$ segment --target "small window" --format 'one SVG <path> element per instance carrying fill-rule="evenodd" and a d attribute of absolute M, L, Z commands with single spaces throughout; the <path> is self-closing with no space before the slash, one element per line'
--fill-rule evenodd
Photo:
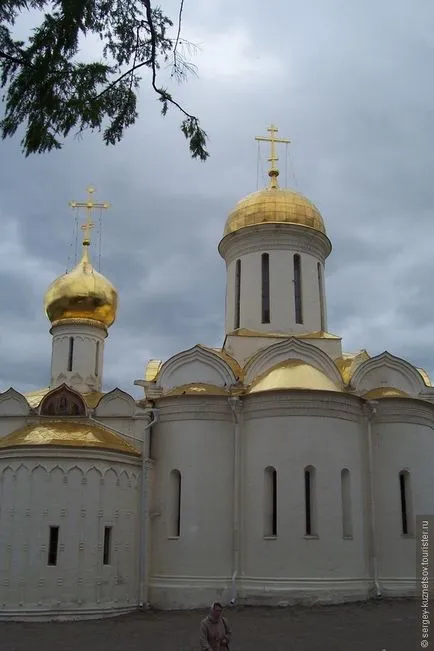
<path fill-rule="evenodd" d="M 69 372 L 72 371 L 73 367 L 74 346 L 74 338 L 70 336 L 69 340 L 69 344 L 68 363 L 68 369 L 67 369 Z"/>
<path fill-rule="evenodd" d="M 269 253 L 265 253 L 261 255 L 262 269 L 262 323 L 270 323 L 270 288 L 269 265 Z"/>
<path fill-rule="evenodd" d="M 170 474 L 170 496 L 169 505 L 170 509 L 169 518 L 169 537 L 179 537 L 181 530 L 181 473 L 177 470 L 172 470 Z"/>
<path fill-rule="evenodd" d="M 240 328 L 240 302 L 241 280 L 241 260 L 238 259 L 236 262 L 235 273 L 235 311 L 234 328 L 236 329 Z"/>
<path fill-rule="evenodd" d="M 98 342 L 96 342 L 95 357 L 95 368 L 94 373 L 96 377 L 98 377 L 99 367 L 99 359 L 100 343 Z"/>
<path fill-rule="evenodd" d="M 410 482 L 410 475 L 408 471 L 404 470 L 399 473 L 400 500 L 401 504 L 401 527 L 403 535 L 407 535 L 412 533 L 412 522 L 411 505 Z"/>
<path fill-rule="evenodd" d="M 50 526 L 49 531 L 49 538 L 48 561 L 48 566 L 57 566 L 58 553 L 59 533 L 59 526 Z"/>
<path fill-rule="evenodd" d="M 104 529 L 103 555 L 103 565 L 111 565 L 111 553 L 112 531 L 112 527 L 107 525 Z"/>
<path fill-rule="evenodd" d="M 315 492 L 316 488 L 315 483 L 315 469 L 311 466 L 305 468 L 304 474 L 305 494 L 305 535 L 309 536 L 313 536 L 317 535 L 316 522 L 316 496 Z"/>
<path fill-rule="evenodd" d="M 265 537 L 277 537 L 277 473 L 275 468 L 271 467 L 265 468 L 264 487 L 264 533 Z"/>
<path fill-rule="evenodd" d="M 352 525 L 351 502 L 351 496 L 350 473 L 348 469 L 343 469 L 341 472 L 341 488 L 342 510 L 342 534 L 344 539 L 352 538 Z"/>
<path fill-rule="evenodd" d="M 295 321 L 298 325 L 303 323 L 302 305 L 302 281 L 301 262 L 301 258 L 299 254 L 295 254 L 293 259 L 294 271 L 294 291 L 295 313 Z"/>

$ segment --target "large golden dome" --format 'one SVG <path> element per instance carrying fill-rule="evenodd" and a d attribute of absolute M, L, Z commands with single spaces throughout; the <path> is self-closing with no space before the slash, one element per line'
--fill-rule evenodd
<path fill-rule="evenodd" d="M 226 221 L 224 232 L 224 236 L 248 226 L 257 225 L 264 223 L 287 223 L 301 225 L 321 232 L 326 235 L 325 226 L 321 215 L 316 206 L 300 193 L 287 189 L 282 189 L 278 187 L 270 187 L 250 194 L 238 202 Z"/>
<path fill-rule="evenodd" d="M 89 260 L 88 253 L 88 246 L 84 245 L 82 258 L 73 270 L 56 279 L 50 286 L 45 294 L 44 306 L 48 319 L 53 322 L 71 319 L 88 319 L 99 322 L 108 328 L 115 321 L 117 306 L 117 292 L 111 283 L 101 274 L 95 270 Z"/>

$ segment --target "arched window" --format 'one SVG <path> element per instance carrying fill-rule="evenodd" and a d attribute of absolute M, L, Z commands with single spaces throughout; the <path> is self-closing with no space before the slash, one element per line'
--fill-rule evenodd
<path fill-rule="evenodd" d="M 70 336 L 69 341 L 68 361 L 68 365 L 67 369 L 68 371 L 72 371 L 73 367 L 74 347 L 74 338 Z"/>
<path fill-rule="evenodd" d="M 262 273 L 262 323 L 270 323 L 270 289 L 269 266 L 269 254 L 265 253 L 261 255 Z"/>
<path fill-rule="evenodd" d="M 86 408 L 82 396 L 63 384 L 62 386 L 52 390 L 44 397 L 40 404 L 39 411 L 40 415 L 45 416 L 86 416 Z"/>
<path fill-rule="evenodd" d="M 234 328 L 236 329 L 240 328 L 240 302 L 241 280 L 241 260 L 238 259 L 236 262 L 235 273 L 235 309 Z"/>
<path fill-rule="evenodd" d="M 341 488 L 342 510 L 342 532 L 343 538 L 352 538 L 353 533 L 352 528 L 351 498 L 350 473 L 348 469 L 343 469 L 341 472 Z"/>
<path fill-rule="evenodd" d="M 318 261 L 317 265 L 318 281 L 319 296 L 320 308 L 320 315 L 321 331 L 325 331 L 326 327 L 325 322 L 324 296 L 323 275 L 321 264 Z"/>
<path fill-rule="evenodd" d="M 273 537 L 277 536 L 277 473 L 274 467 L 269 466 L 265 468 L 264 477 L 264 536 L 269 537 Z"/>
<path fill-rule="evenodd" d="M 411 534 L 413 530 L 412 519 L 411 489 L 410 480 L 410 473 L 406 470 L 404 470 L 399 473 L 400 501 L 401 505 L 401 527 L 403 535 Z"/>
<path fill-rule="evenodd" d="M 170 472 L 169 481 L 169 489 L 170 493 L 169 498 L 169 537 L 179 537 L 181 529 L 181 475 L 179 471 L 175 469 Z"/>
<path fill-rule="evenodd" d="M 315 468 L 312 466 L 307 466 L 304 471 L 305 499 L 305 535 L 309 536 L 313 536 L 317 535 L 316 514 L 316 483 Z"/>
<path fill-rule="evenodd" d="M 295 313 L 295 321 L 298 325 L 303 323 L 302 305 L 302 285 L 301 262 L 301 258 L 299 254 L 295 254 L 293 258 L 294 274 L 294 291 Z"/>

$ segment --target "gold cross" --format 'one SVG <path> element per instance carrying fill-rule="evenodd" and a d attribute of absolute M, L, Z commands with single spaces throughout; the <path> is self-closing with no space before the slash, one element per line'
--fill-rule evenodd
<path fill-rule="evenodd" d="M 68 204 L 73 208 L 85 208 L 86 212 L 86 218 L 85 223 L 80 226 L 84 233 L 83 240 L 83 246 L 90 246 L 90 232 L 94 227 L 94 223 L 92 220 L 92 213 L 95 208 L 106 209 L 110 208 L 110 204 L 106 202 L 100 203 L 95 203 L 92 196 L 95 191 L 95 187 L 89 186 L 87 189 L 88 197 L 86 202 L 80 202 L 72 201 Z"/>
<path fill-rule="evenodd" d="M 268 174 L 270 178 L 270 188 L 278 188 L 278 183 L 277 178 L 279 175 L 279 171 L 276 166 L 277 161 L 279 160 L 276 151 L 275 143 L 280 143 L 289 144 L 291 141 L 287 139 L 277 138 L 276 135 L 278 132 L 278 127 L 272 125 L 266 129 L 270 134 L 270 136 L 259 136 L 254 139 L 258 141 L 270 142 L 271 148 L 270 156 L 268 160 L 271 164 Z"/>

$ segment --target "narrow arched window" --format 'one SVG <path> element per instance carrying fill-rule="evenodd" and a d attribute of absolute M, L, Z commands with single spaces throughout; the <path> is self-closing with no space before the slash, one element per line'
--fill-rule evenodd
<path fill-rule="evenodd" d="M 320 315 L 321 331 L 325 331 L 326 327 L 325 322 L 324 287 L 323 286 L 323 274 L 321 265 L 318 261 L 317 265 L 318 281 L 319 296 L 320 310 Z"/>
<path fill-rule="evenodd" d="M 304 469 L 305 506 L 305 534 L 308 536 L 317 534 L 316 523 L 316 480 L 314 467 L 309 466 Z"/>
<path fill-rule="evenodd" d="M 73 366 L 74 348 L 74 338 L 70 336 L 69 341 L 68 362 L 68 371 L 72 371 Z"/>
<path fill-rule="evenodd" d="M 402 470 L 399 474 L 400 499 L 401 507 L 401 528 L 404 535 L 412 533 L 412 519 L 410 473 L 406 470 Z"/>
<path fill-rule="evenodd" d="M 169 488 L 170 492 L 169 499 L 169 537 L 179 537 L 181 529 L 181 473 L 177 470 L 172 470 L 169 477 Z"/>
<path fill-rule="evenodd" d="M 273 537 L 277 536 L 277 472 L 275 468 L 268 466 L 270 467 L 265 468 L 264 477 L 264 536 L 269 537 Z"/>
<path fill-rule="evenodd" d="M 343 469 L 341 472 L 341 489 L 342 511 L 342 532 L 343 538 L 351 538 L 353 534 L 352 529 L 351 495 L 350 474 L 349 469 Z"/>
<path fill-rule="evenodd" d="M 234 328 L 236 329 L 240 328 L 240 304 L 241 282 L 241 260 L 238 259 L 236 262 L 235 271 L 235 309 Z"/>
<path fill-rule="evenodd" d="M 95 356 L 95 376 L 98 377 L 99 367 L 99 359 L 100 343 L 98 342 L 96 343 Z"/>
<path fill-rule="evenodd" d="M 265 253 L 261 255 L 262 275 L 262 323 L 270 323 L 270 287 L 269 264 L 269 253 Z"/>
<path fill-rule="evenodd" d="M 298 325 L 303 323 L 302 305 L 302 285 L 301 262 L 301 258 L 299 254 L 295 254 L 293 259 L 294 271 L 294 291 L 295 313 L 295 321 Z"/>

